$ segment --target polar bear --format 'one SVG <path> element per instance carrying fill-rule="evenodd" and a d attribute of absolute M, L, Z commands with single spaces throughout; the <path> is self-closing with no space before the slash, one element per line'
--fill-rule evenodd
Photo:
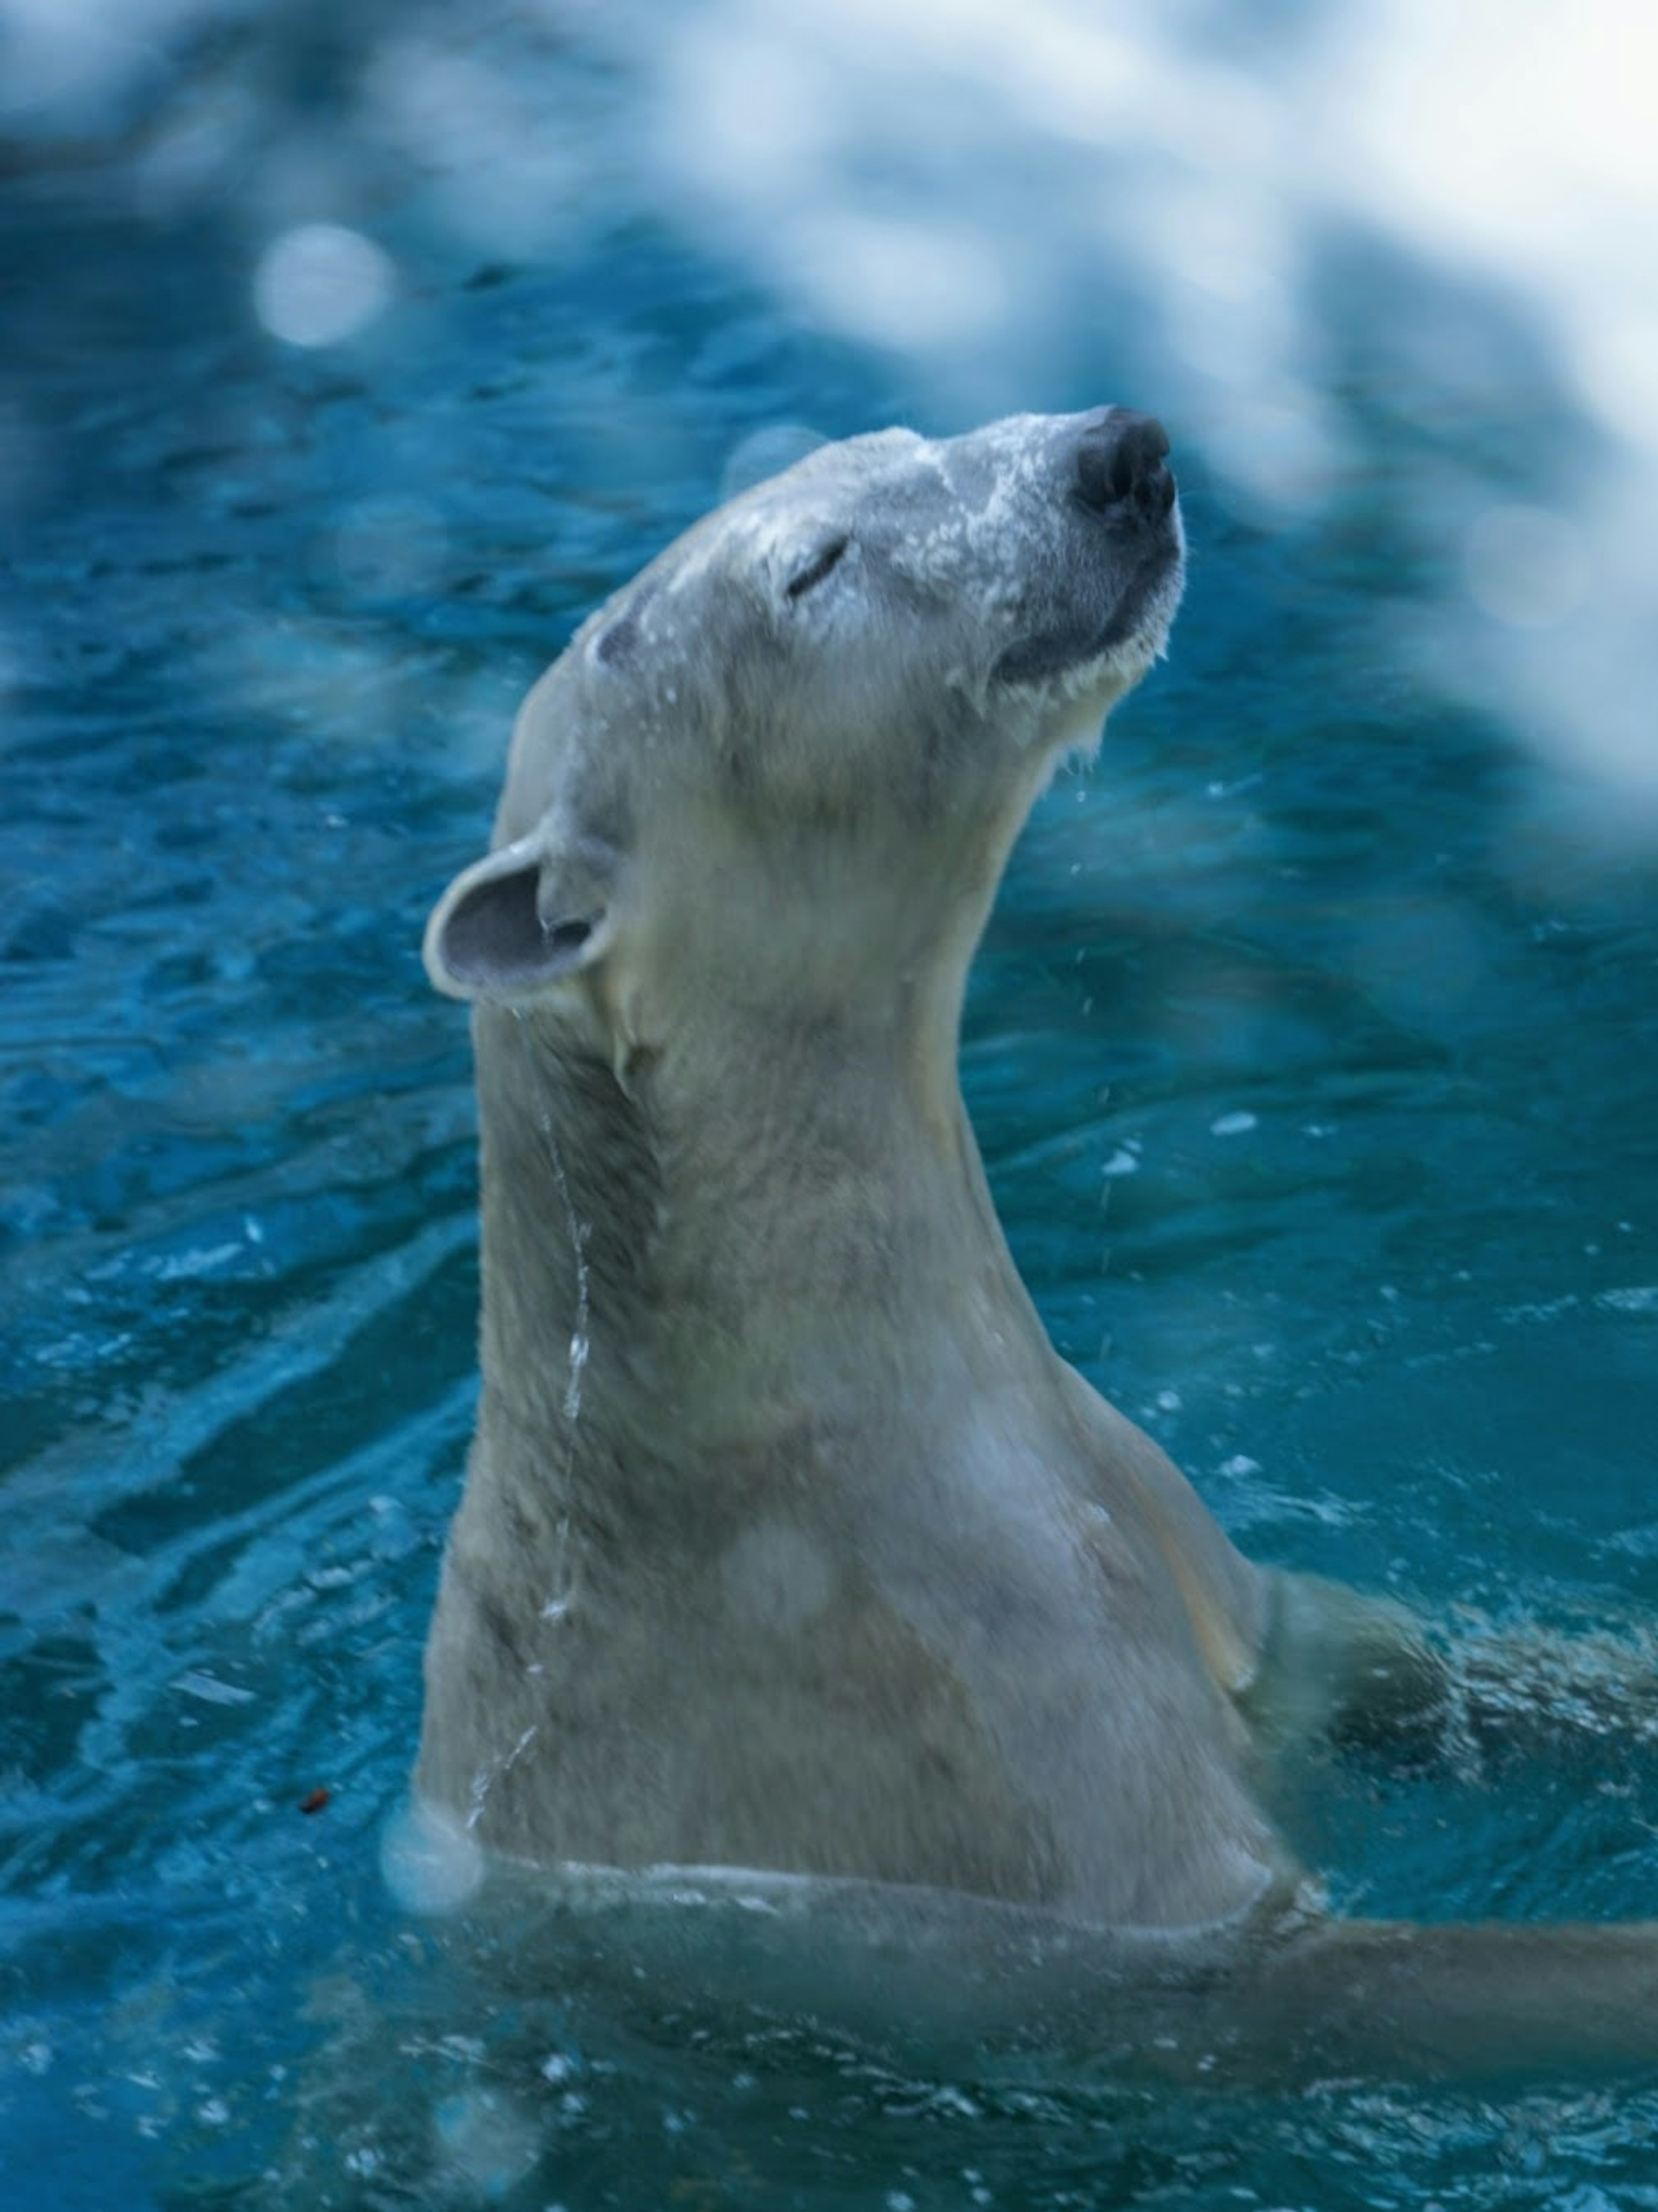
<path fill-rule="evenodd" d="M 529 695 L 518 720 L 491 854 L 457 878 L 431 916 L 425 960 L 438 989 L 472 1002 L 482 1130 L 483 1401 L 428 1646 L 418 1790 L 497 1851 L 537 1863 L 744 1867 L 963 1893 L 1119 1929 L 1277 1928 L 1319 1990 L 1338 1951 L 1421 1992 L 1466 1972 L 1466 1952 L 1403 1932 L 1309 1937 L 1303 1875 L 1269 1808 L 1272 1759 L 1291 1735 L 1430 1728 L 1445 1677 L 1435 1648 L 1399 1607 L 1246 1561 L 1167 1456 L 1054 1352 L 1008 1254 L 957 1085 L 957 1029 L 967 971 L 1012 843 L 1042 786 L 1163 653 L 1181 591 L 1184 541 L 1166 434 L 1154 419 L 1119 408 L 1020 417 L 936 441 L 899 429 L 830 445 L 702 520 L 592 617 Z M 1521 1981 L 1545 2016 L 1565 1973 L 1616 1976 L 1606 1946 L 1559 1929 L 1555 1948 L 1481 1947 L 1498 2020 Z M 1637 1955 L 1638 2012 L 1655 1982 L 1645 1937 Z"/>

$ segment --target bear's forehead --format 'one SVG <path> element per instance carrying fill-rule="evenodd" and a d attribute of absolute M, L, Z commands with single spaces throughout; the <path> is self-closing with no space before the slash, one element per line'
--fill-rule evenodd
<path fill-rule="evenodd" d="M 932 441 L 902 428 L 873 434 L 819 447 L 788 471 L 761 485 L 714 518 L 738 537 L 754 532 L 761 540 L 811 515 L 878 521 L 889 514 L 902 522 L 918 506 L 938 514 L 993 520 L 1014 513 L 1030 489 L 1050 476 L 1056 426 L 1054 418 L 1028 415 L 1006 419 L 960 437 Z"/>
<path fill-rule="evenodd" d="M 964 437 L 933 441 L 906 430 L 888 430 L 826 446 L 710 517 L 669 551 L 664 580 L 671 592 L 688 589 L 709 571 L 747 572 L 768 580 L 792 569 L 820 532 L 842 527 L 878 539 L 899 570 L 917 581 L 942 586 L 973 572 L 1017 566 L 1035 547 L 1053 471 L 1054 418 L 1027 415 L 1004 420 Z"/>

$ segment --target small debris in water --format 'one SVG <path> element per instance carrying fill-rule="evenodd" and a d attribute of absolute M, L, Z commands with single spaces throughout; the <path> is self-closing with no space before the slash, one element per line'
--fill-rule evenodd
<path fill-rule="evenodd" d="M 331 1791 L 326 1787 L 319 1786 L 309 1792 L 300 1802 L 298 1809 L 305 1815 L 313 1815 L 324 1810 L 331 1801 Z"/>

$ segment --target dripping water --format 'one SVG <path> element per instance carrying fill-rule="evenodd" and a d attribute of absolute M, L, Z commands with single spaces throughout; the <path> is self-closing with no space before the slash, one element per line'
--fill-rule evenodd
<path fill-rule="evenodd" d="M 574 1316 L 568 1346 L 568 1375 L 562 1406 L 567 1423 L 565 1475 L 567 1481 L 573 1469 L 576 1426 L 581 1412 L 583 1380 L 590 1351 L 591 1276 L 586 1251 L 589 1226 L 580 1217 L 567 1170 L 556 1138 L 551 1103 L 524 1010 L 513 1008 L 532 1088 L 537 1097 L 536 1121 L 563 1216 L 574 1269 Z M 465 1827 L 476 1831 L 495 1785 L 522 1759 L 538 1734 L 532 1723 L 503 1751 L 475 1773 Z M 541 1607 L 541 1620 L 555 1624 L 567 1616 L 573 1602 L 573 1571 L 568 1559 L 570 1527 L 568 1515 L 558 1521 L 555 1536 L 555 1587 Z"/>
<path fill-rule="evenodd" d="M 465 1827 L 469 1834 L 475 1831 L 483 1815 L 488 1798 L 495 1784 L 515 1765 L 527 1750 L 537 1734 L 537 1725 L 532 1723 L 523 1730 L 513 1746 L 474 1775 Z"/>
<path fill-rule="evenodd" d="M 564 1401 L 565 1418 L 574 1427 L 580 1411 L 583 1377 L 590 1351 L 589 1328 L 591 1298 L 590 1272 L 586 1257 L 588 1227 L 577 1212 L 569 1181 L 556 1139 L 544 1076 L 537 1062 L 523 1008 L 513 1009 L 531 1081 L 539 1099 L 536 1119 L 564 1217 L 573 1256 L 575 1278 L 575 1316 L 568 1349 L 568 1371 Z"/>

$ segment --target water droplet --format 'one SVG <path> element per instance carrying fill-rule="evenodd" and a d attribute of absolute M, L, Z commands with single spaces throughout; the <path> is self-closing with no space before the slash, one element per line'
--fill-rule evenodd
<path fill-rule="evenodd" d="M 1229 1137 L 1247 1133 L 1258 1126 L 1257 1116 L 1247 1111 L 1236 1111 L 1219 1116 L 1211 1126 L 1211 1133 L 1218 1136 Z"/>

